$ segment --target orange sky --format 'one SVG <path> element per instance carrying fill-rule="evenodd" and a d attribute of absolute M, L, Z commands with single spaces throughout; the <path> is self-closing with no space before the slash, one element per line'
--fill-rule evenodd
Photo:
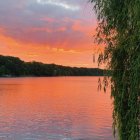
<path fill-rule="evenodd" d="M 65 0 L 13 0 L 15 1 L 8 0 L 0 1 L 0 54 L 14 56 L 19 57 L 23 60 L 28 61 L 40 61 L 46 63 L 54 63 L 64 65 L 82 67 L 97 67 L 97 63 L 92 63 L 92 54 L 98 52 L 98 47 L 93 43 L 93 39 L 92 37 L 95 33 L 96 23 L 96 19 L 91 7 L 85 0 L 70 0 L 69 2 Z"/>

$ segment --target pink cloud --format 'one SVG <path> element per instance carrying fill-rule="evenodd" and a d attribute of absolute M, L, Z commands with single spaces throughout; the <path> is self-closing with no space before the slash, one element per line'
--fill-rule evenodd
<path fill-rule="evenodd" d="M 54 23 L 56 21 L 54 20 L 56 19 L 47 17 L 43 17 L 39 19 L 44 22 L 44 21 L 47 22 Z"/>

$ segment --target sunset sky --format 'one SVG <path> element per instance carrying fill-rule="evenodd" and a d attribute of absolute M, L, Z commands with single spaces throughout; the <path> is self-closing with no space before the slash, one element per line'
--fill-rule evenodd
<path fill-rule="evenodd" d="M 88 0 L 1 0 L 0 3 L 0 54 L 14 56 L 19 57 L 23 60 L 28 61 L 38 61 L 46 63 L 52 63 L 64 65 L 68 66 L 87 67 L 97 67 L 97 63 L 93 63 L 92 58 L 92 54 L 97 51 L 92 37 L 95 32 L 96 24 L 96 18 L 93 11 L 91 6 L 88 2 Z"/>

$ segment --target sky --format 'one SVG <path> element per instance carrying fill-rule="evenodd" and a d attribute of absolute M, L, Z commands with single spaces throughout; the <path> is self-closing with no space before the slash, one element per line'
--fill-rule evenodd
<path fill-rule="evenodd" d="M 97 62 L 93 63 L 93 53 L 97 53 L 99 50 L 97 44 L 94 43 L 93 35 L 95 34 L 96 24 L 97 26 L 96 17 L 88 0 L 1 0 L 0 3 L 0 55 L 6 55 L 15 56 L 20 58 L 25 61 L 37 61 L 45 63 L 53 63 L 67 66 L 86 67 L 97 67 Z"/>

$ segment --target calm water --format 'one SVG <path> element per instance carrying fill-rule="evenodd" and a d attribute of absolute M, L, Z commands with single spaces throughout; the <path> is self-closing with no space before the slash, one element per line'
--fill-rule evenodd
<path fill-rule="evenodd" d="M 56 78 L 1 78 L 0 81 L 0 140 L 113 140 L 112 131 L 112 103 L 110 97 L 110 90 L 106 93 L 100 92 L 99 93 L 97 89 L 98 85 L 98 78 L 92 77 L 60 77 Z"/>

